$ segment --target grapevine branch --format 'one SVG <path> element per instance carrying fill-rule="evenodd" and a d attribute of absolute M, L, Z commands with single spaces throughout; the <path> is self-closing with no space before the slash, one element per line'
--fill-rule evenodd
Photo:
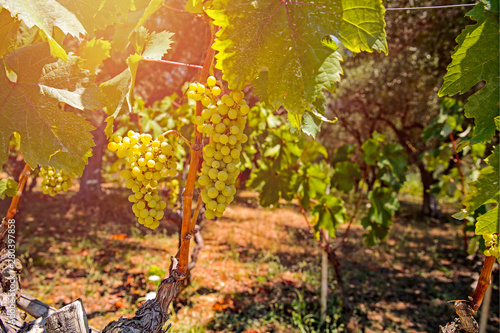
<path fill-rule="evenodd" d="M 24 168 L 21 174 L 20 174 L 18 186 L 16 195 L 12 199 L 10 206 L 5 217 L 2 222 L 2 229 L 0 235 L 0 239 L 4 238 L 8 230 L 7 224 L 9 220 L 13 218 L 18 211 L 17 207 L 24 188 L 27 180 L 31 171 L 31 169 L 28 164 L 25 164 Z"/>
<path fill-rule="evenodd" d="M 346 230 L 342 238 L 341 243 L 336 247 L 338 248 L 343 246 L 346 240 L 352 224 L 357 213 L 361 201 L 362 195 L 362 191 L 363 193 L 361 186 L 360 187 L 358 182 L 358 196 L 353 213 L 349 222 Z M 365 170 L 362 181 L 365 182 L 366 179 L 370 168 L 369 164 Z"/>
<path fill-rule="evenodd" d="M 187 272 L 189 259 L 189 249 L 190 241 L 193 235 L 194 227 L 191 229 L 191 214 L 193 193 L 200 160 L 201 153 L 203 148 L 203 139 L 202 135 L 195 126 L 193 143 L 191 145 L 191 156 L 189 169 L 185 188 L 182 195 L 183 199 L 183 215 L 181 231 L 179 255 L 179 264 L 176 270 L 179 276 L 185 277 Z M 200 75 L 199 82 L 205 82 L 208 76 L 210 68 L 212 64 L 214 55 L 214 50 L 209 47 L 207 53 L 202 71 Z M 196 116 L 201 116 L 201 114 L 203 107 L 200 101 L 198 101 L 196 107 Z M 215 28 L 211 37 L 211 43 L 212 45 L 215 38 Z"/>
<path fill-rule="evenodd" d="M 191 148 L 191 144 L 190 141 L 181 134 L 176 130 L 169 130 L 165 132 L 161 135 L 166 136 L 170 134 L 173 134 L 182 140 Z"/>
<path fill-rule="evenodd" d="M 477 311 L 481 305 L 482 301 L 487 290 L 491 282 L 491 275 L 492 271 L 496 258 L 493 256 L 486 256 L 480 275 L 476 288 L 469 302 L 470 307 L 475 311 Z"/>
<path fill-rule="evenodd" d="M 466 196 L 465 177 L 461 166 L 461 162 L 462 162 L 458 154 L 457 149 L 456 142 L 454 137 L 452 133 L 451 134 L 450 132 L 449 137 L 452 143 L 453 150 L 455 157 L 455 163 L 457 164 L 457 168 L 459 172 L 461 180 L 461 191 L 464 198 Z M 463 221 L 463 236 L 464 248 L 467 249 L 468 247 L 468 242 L 466 230 L 467 221 L 465 218 Z"/>

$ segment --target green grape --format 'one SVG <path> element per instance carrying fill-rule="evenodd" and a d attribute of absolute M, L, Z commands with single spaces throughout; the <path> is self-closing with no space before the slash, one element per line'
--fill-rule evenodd
<path fill-rule="evenodd" d="M 217 133 L 221 134 L 225 133 L 226 129 L 226 125 L 223 124 L 225 123 L 220 123 L 216 125 L 215 129 Z"/>
<path fill-rule="evenodd" d="M 206 97 L 202 97 L 201 100 L 201 102 L 203 106 L 207 106 L 211 104 L 211 100 L 210 98 L 205 96 Z"/>
<path fill-rule="evenodd" d="M 210 201 L 206 203 L 206 209 L 211 210 L 215 210 L 217 207 L 217 202 L 214 200 L 210 200 Z"/>
<path fill-rule="evenodd" d="M 219 191 L 221 191 L 225 189 L 225 183 L 222 181 L 219 180 L 215 182 L 215 188 Z"/>
<path fill-rule="evenodd" d="M 207 85 L 210 87 L 214 87 L 216 84 L 216 78 L 213 76 L 209 76 L 207 79 Z"/>
<path fill-rule="evenodd" d="M 211 179 L 216 179 L 218 175 L 218 170 L 214 168 L 213 168 L 209 171 L 208 175 L 210 178 Z"/>
<path fill-rule="evenodd" d="M 222 170 L 223 171 L 218 172 L 217 178 L 221 181 L 223 182 L 227 180 L 228 178 L 228 173 L 226 171 Z"/>
<path fill-rule="evenodd" d="M 214 187 L 210 187 L 212 188 L 209 188 L 207 193 L 209 197 L 213 199 L 214 198 L 215 198 L 219 195 L 219 191 Z"/>
<path fill-rule="evenodd" d="M 204 186 L 208 185 L 209 181 L 210 183 L 210 178 L 206 175 L 205 174 L 201 175 L 198 179 L 198 182 L 200 186 Z"/>
<path fill-rule="evenodd" d="M 229 119 L 236 119 L 238 114 L 237 110 L 233 109 L 231 109 L 228 111 L 228 115 Z"/>
<path fill-rule="evenodd" d="M 208 219 L 212 219 L 216 216 L 215 215 L 214 211 L 210 210 L 206 210 L 205 213 L 205 217 Z"/>
<path fill-rule="evenodd" d="M 227 197 L 223 195 L 219 195 L 217 198 L 217 203 L 220 204 L 225 203 L 227 201 Z"/>
<path fill-rule="evenodd" d="M 40 176 L 42 176 L 42 185 L 41 189 L 44 194 L 48 194 L 52 196 L 62 191 L 67 191 L 71 186 L 71 181 L 74 177 L 74 174 L 70 175 L 64 170 L 57 171 L 52 167 L 48 166 L 47 170 L 43 168 L 40 169 Z"/>
<path fill-rule="evenodd" d="M 219 203 L 221 204 L 218 204 L 216 209 L 218 212 L 223 213 L 225 211 L 226 205 L 222 204 L 224 203 Z"/>

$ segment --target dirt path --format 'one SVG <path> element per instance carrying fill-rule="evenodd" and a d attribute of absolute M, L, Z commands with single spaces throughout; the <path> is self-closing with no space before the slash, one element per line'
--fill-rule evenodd
<path fill-rule="evenodd" d="M 205 245 L 196 268 L 192 285 L 186 289 L 173 309 L 172 324 L 175 332 L 342 332 L 341 300 L 337 295 L 332 271 L 330 280 L 329 321 L 318 329 L 320 261 L 320 251 L 295 205 L 269 211 L 259 207 L 254 193 L 242 192 L 235 205 L 229 207 L 221 220 L 202 223 Z M 130 211 L 123 191 L 110 189 L 102 203 L 85 211 L 70 202 L 71 195 L 50 198 L 34 193 L 23 201 L 18 220 L 18 241 L 17 252 L 24 265 L 23 289 L 58 308 L 81 296 L 93 327 L 101 328 L 108 322 L 121 316 L 130 316 L 148 293 L 157 288 L 147 277 L 169 264 L 169 256 L 175 253 L 177 238 L 174 225 L 164 225 L 153 232 L 137 226 Z M 448 300 L 463 299 L 468 295 L 474 276 L 479 270 L 462 250 L 458 225 L 438 221 L 418 222 L 413 219 L 412 207 L 409 203 L 403 210 L 406 214 L 398 218 L 386 243 L 372 248 L 363 245 L 362 228 L 356 224 L 340 255 L 350 302 L 355 304 L 355 316 L 360 332 L 436 332 L 439 324 L 444 324 L 454 316 Z M 488 332 L 497 332 L 499 305 L 498 278 L 496 280 Z M 4 210 L 5 202 L 0 202 L 0 209 Z"/>

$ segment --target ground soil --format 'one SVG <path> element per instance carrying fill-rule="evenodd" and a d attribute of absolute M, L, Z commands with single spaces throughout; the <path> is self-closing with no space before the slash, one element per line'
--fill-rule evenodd
<path fill-rule="evenodd" d="M 330 272 L 330 293 L 327 323 L 319 324 L 319 290 L 321 252 L 297 206 L 291 204 L 272 210 L 259 207 L 256 193 L 242 192 L 220 220 L 201 222 L 205 245 L 193 274 L 192 284 L 182 293 L 172 308 L 172 332 L 342 332 L 345 328 L 341 299 L 333 272 Z M 60 308 L 78 298 L 82 299 L 92 326 L 101 330 L 108 322 L 122 316 L 130 316 L 145 299 L 145 295 L 156 290 L 156 282 L 148 276 L 161 274 L 170 264 L 170 256 L 176 253 L 178 226 L 166 220 L 153 232 L 137 224 L 126 199 L 128 190 L 107 184 L 100 202 L 84 207 L 74 197 L 75 191 L 49 198 L 36 190 L 23 196 L 16 219 L 16 251 L 23 264 L 22 286 L 24 291 L 52 306 Z M 405 199 L 386 242 L 371 248 L 363 244 L 363 228 L 355 222 L 344 246 L 338 250 L 349 300 L 354 306 L 354 319 L 350 324 L 359 332 L 438 332 L 438 327 L 454 319 L 454 311 L 449 301 L 468 298 L 480 270 L 480 256 L 468 256 L 464 249 L 460 224 L 449 219 L 433 220 L 418 219 L 418 203 Z M 487 332 L 499 332 L 499 298 L 498 275 L 496 271 Z M 6 213 L 9 200 L 0 201 L 0 213 Z M 337 234 L 341 236 L 346 229 L 343 225 Z"/>

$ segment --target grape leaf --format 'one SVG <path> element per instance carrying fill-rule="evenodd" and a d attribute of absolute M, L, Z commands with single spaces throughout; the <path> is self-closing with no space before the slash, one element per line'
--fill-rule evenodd
<path fill-rule="evenodd" d="M 301 162 L 305 165 L 311 164 L 313 161 L 321 155 L 326 158 L 328 157 L 328 154 L 326 149 L 323 145 L 316 141 L 312 140 L 305 142 L 305 143 L 301 153 L 300 158 Z"/>
<path fill-rule="evenodd" d="M 362 223 L 363 227 L 369 230 L 364 236 L 368 245 L 374 245 L 378 239 L 383 240 L 387 237 L 389 229 L 393 222 L 392 219 L 395 213 L 400 207 L 400 205 L 393 190 L 385 187 L 378 187 L 369 192 L 368 196 L 371 206 L 368 212 L 368 215 L 362 219 Z"/>
<path fill-rule="evenodd" d="M 187 0 L 184 10 L 187 12 L 195 14 L 198 14 L 203 13 L 203 1 L 201 0 Z"/>
<path fill-rule="evenodd" d="M 344 161 L 348 161 L 350 157 L 354 154 L 355 146 L 351 144 L 352 145 L 350 145 L 345 144 L 340 147 L 336 148 L 332 159 L 332 166 L 336 166 L 336 163 Z"/>
<path fill-rule="evenodd" d="M 301 204 L 305 209 L 309 209 L 310 205 L 310 199 L 314 198 L 321 197 L 325 194 L 328 182 L 327 174 L 322 168 L 319 164 L 310 164 L 303 167 L 301 171 L 302 175 L 298 177 L 297 182 L 297 192 L 301 199 Z"/>
<path fill-rule="evenodd" d="M 475 118 L 474 136 L 471 140 L 471 144 L 490 140 L 495 132 L 494 118 L 498 116 L 499 86 L 500 77 L 499 72 L 499 37 L 498 6 L 495 12 L 486 8 L 485 3 L 479 3 L 470 11 L 466 14 L 478 23 L 467 26 L 457 39 L 457 46 L 452 56 L 452 62 L 448 66 L 443 85 L 438 94 L 442 96 L 446 95 L 463 94 L 479 82 L 484 81 L 485 85 L 481 90 L 470 97 L 465 107 L 465 115 L 470 118 Z"/>
<path fill-rule="evenodd" d="M 370 138 L 363 143 L 361 147 L 363 151 L 362 158 L 366 163 L 368 165 L 375 165 L 378 159 L 380 158 L 381 154 L 378 149 L 379 147 L 379 141 L 376 140 L 372 138 Z"/>
<path fill-rule="evenodd" d="M 26 24 L 28 28 L 36 26 L 44 33 L 49 43 L 52 54 L 60 58 L 65 61 L 67 60 L 67 55 L 63 48 L 59 45 L 53 37 L 56 26 L 65 34 L 69 34 L 76 37 L 80 34 L 85 34 L 86 30 L 75 15 L 62 4 L 55 0 L 0 0 L 0 6 L 9 9 L 12 15 L 16 16 Z"/>
<path fill-rule="evenodd" d="M 81 53 L 81 58 L 85 60 L 83 68 L 87 69 L 92 72 L 95 72 L 96 68 L 100 66 L 104 60 L 110 57 L 111 45 L 109 41 L 94 38 L 86 43 Z"/>
<path fill-rule="evenodd" d="M 1 7 L 0 12 L 0 59 L 8 52 L 13 50 L 16 46 L 17 32 L 20 26 L 20 22 L 14 18 L 12 18 L 9 11 Z"/>
<path fill-rule="evenodd" d="M 495 233 L 500 233 L 499 219 L 499 215 L 498 204 L 495 208 L 482 215 L 478 217 L 475 229 L 475 235 L 483 235 Z"/>
<path fill-rule="evenodd" d="M 21 152 L 26 162 L 33 167 L 39 164 L 43 167 L 52 166 L 57 169 L 63 169 L 70 173 L 81 174 L 89 156 L 91 156 L 91 148 L 94 144 L 90 131 L 94 129 L 85 119 L 73 113 L 61 110 L 60 105 L 63 102 L 80 109 L 87 108 L 91 109 L 100 104 L 98 90 L 90 82 L 89 73 L 80 68 L 76 57 L 70 56 L 68 62 L 52 58 L 48 42 L 16 49 L 5 58 L 5 65 L 16 74 L 18 80 L 12 80 L 14 75 L 8 75 L 2 63 L 0 67 L 0 83 L 3 87 L 0 92 L 0 165 L 7 160 L 9 139 L 13 132 L 18 132 L 21 137 Z"/>
<path fill-rule="evenodd" d="M 331 181 L 332 187 L 344 192 L 348 192 L 353 189 L 356 184 L 356 180 L 361 179 L 361 172 L 358 164 L 353 163 L 349 161 L 344 161 L 342 162 L 337 162 L 335 165 L 335 172 L 332 177 Z"/>
<path fill-rule="evenodd" d="M 12 197 L 16 195 L 17 193 L 17 189 L 18 183 L 12 179 L 8 178 L 9 179 L 4 179 L 0 180 L 0 198 L 1 200 L 5 199 L 6 196 Z"/>
<path fill-rule="evenodd" d="M 128 96 L 129 92 L 132 88 L 132 76 L 129 68 L 126 68 L 125 70 L 113 78 L 101 84 L 101 88 L 106 98 L 106 104 L 105 104 L 108 115 L 109 115 L 115 118 L 122 114 L 128 113 L 133 107 L 129 105 Z"/>
<path fill-rule="evenodd" d="M 130 56 L 127 60 L 128 68 L 118 75 L 100 85 L 107 100 L 106 105 L 107 114 L 115 118 L 131 111 L 133 106 L 133 91 L 135 84 L 136 74 L 139 64 L 142 59 L 152 59 L 159 60 L 170 49 L 172 33 L 164 31 L 159 33 L 155 32 L 148 34 L 146 29 L 141 27 L 131 38 L 134 46 L 141 54 L 136 53 Z M 107 135 L 109 136 L 109 131 L 110 127 L 107 127 Z"/>
<path fill-rule="evenodd" d="M 342 73 L 340 64 L 341 56 L 332 36 L 336 36 L 348 49 L 354 52 L 378 50 L 387 53 L 384 14 L 384 9 L 380 0 L 332 0 L 306 1 L 230 0 L 216 0 L 213 4 L 214 9 L 206 10 L 207 14 L 214 19 L 214 24 L 221 27 L 213 47 L 217 52 L 217 68 L 222 70 L 224 79 L 231 89 L 241 89 L 249 83 L 255 81 L 257 91 L 265 92 L 269 104 L 275 109 L 281 105 L 294 114 L 301 114 L 313 108 L 313 102 L 323 88 L 333 90 Z M 267 78 L 254 81 L 258 76 Z"/>
<path fill-rule="evenodd" d="M 134 30 L 138 30 L 146 21 L 149 17 L 155 13 L 161 6 L 163 2 L 163 0 L 150 0 L 142 15 L 136 25 L 134 29 Z M 121 0 L 116 0 L 119 1 Z"/>
<path fill-rule="evenodd" d="M 263 154 L 263 156 L 272 160 L 272 168 L 276 170 L 281 170 L 286 168 L 295 161 L 301 154 L 301 150 L 297 143 L 298 138 L 283 127 L 278 129 L 269 131 L 269 134 L 266 139 L 266 148 Z"/>
<path fill-rule="evenodd" d="M 388 186 L 397 190 L 402 186 L 406 179 L 406 174 L 408 167 L 408 162 L 407 157 L 402 146 L 396 143 L 391 142 L 383 146 L 381 150 L 381 155 L 377 164 L 380 169 L 378 177 L 381 180 Z"/>
<path fill-rule="evenodd" d="M 96 31 L 101 30 L 119 21 L 121 17 L 125 17 L 130 10 L 135 10 L 134 0 L 57 0 L 60 4 L 76 15 L 85 29 L 88 35 L 93 36 Z"/>
<path fill-rule="evenodd" d="M 295 176 L 292 172 L 286 170 L 282 170 L 279 172 L 275 172 L 263 163 L 258 163 L 260 164 L 258 169 L 254 169 L 248 182 L 248 186 L 257 189 L 260 194 L 260 205 L 266 207 L 278 204 L 280 198 L 282 197 L 289 200 L 292 198 L 291 193 L 293 192 L 290 187 L 294 182 L 293 180 Z"/>
<path fill-rule="evenodd" d="M 318 232 L 320 228 L 327 230 L 331 238 L 335 237 L 335 232 L 339 224 L 344 223 L 346 219 L 346 209 L 344 205 L 344 201 L 338 197 L 330 196 L 323 196 L 317 204 L 313 207 L 311 211 L 314 215 L 318 216 L 318 220 L 314 227 L 315 231 Z"/>
<path fill-rule="evenodd" d="M 466 208 L 453 216 L 458 219 L 462 219 L 471 214 L 477 209 L 492 199 L 498 202 L 499 184 L 500 173 L 499 172 L 499 161 L 500 155 L 498 145 L 492 154 L 487 158 L 489 166 L 485 168 L 481 169 L 480 175 L 476 181 L 469 183 L 470 188 L 469 192 L 462 202 Z"/>

